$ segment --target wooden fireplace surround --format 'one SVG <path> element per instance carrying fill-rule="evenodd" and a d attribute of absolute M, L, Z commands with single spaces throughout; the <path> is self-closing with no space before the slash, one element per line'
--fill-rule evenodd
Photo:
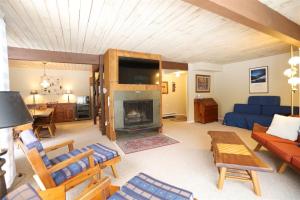
<path fill-rule="evenodd" d="M 104 55 L 104 86 L 107 90 L 105 97 L 105 107 L 106 129 L 106 134 L 110 140 L 116 140 L 116 134 L 114 124 L 114 91 L 137 91 L 160 90 L 160 124 L 162 124 L 162 96 L 161 92 L 162 72 L 162 66 L 161 55 L 144 53 L 113 49 L 108 49 Z M 122 57 L 120 56 L 125 57 L 138 58 L 145 59 L 158 60 L 160 64 L 159 65 L 159 84 L 157 85 L 129 84 L 119 84 L 119 74 L 118 57 Z"/>

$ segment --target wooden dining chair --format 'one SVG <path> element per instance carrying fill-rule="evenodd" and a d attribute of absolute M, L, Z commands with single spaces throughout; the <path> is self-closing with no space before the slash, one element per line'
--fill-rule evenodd
<path fill-rule="evenodd" d="M 54 137 L 55 135 L 56 128 L 54 120 L 54 112 L 52 112 L 49 117 L 37 118 L 35 120 L 33 125 L 35 130 L 36 135 L 40 140 L 40 133 L 43 128 L 47 129 L 51 137 Z"/>

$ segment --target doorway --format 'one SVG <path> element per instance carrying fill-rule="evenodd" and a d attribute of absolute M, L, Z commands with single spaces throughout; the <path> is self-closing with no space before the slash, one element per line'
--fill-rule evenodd
<path fill-rule="evenodd" d="M 187 119 L 187 111 L 186 107 L 187 97 L 187 71 L 173 70 L 164 69 L 162 75 L 163 86 L 162 103 L 162 108 L 163 118 L 168 118 L 173 121 L 186 121 Z"/>

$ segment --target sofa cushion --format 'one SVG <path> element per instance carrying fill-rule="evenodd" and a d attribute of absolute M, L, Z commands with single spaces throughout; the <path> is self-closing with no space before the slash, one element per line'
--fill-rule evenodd
<path fill-rule="evenodd" d="M 266 105 L 262 106 L 262 113 L 260 114 L 268 116 L 273 116 L 274 114 L 278 114 L 287 116 L 291 114 L 291 107 L 289 106 L 281 106 Z M 294 114 L 298 113 L 298 108 L 296 107 L 294 107 Z"/>
<path fill-rule="evenodd" d="M 233 126 L 243 128 L 248 128 L 247 125 L 247 123 L 245 119 L 244 114 L 237 113 L 231 112 L 227 113 L 226 112 L 224 119 L 223 124 L 229 126 Z"/>
<path fill-rule="evenodd" d="M 193 199 L 193 194 L 188 191 L 174 186 L 163 182 L 143 173 L 141 173 L 129 180 L 125 185 L 121 187 L 120 191 L 119 191 L 109 198 L 109 200 L 114 200 L 135 199 L 139 199 L 143 200 L 150 199 L 180 200 L 189 200 Z"/>
<path fill-rule="evenodd" d="M 251 137 L 261 144 L 265 146 L 267 142 L 277 142 L 291 144 L 296 144 L 296 142 L 289 140 L 281 138 L 267 134 L 265 133 L 267 132 L 253 131 Z"/>
<path fill-rule="evenodd" d="M 280 105 L 280 97 L 278 96 L 249 96 L 248 100 L 248 104 L 255 105 Z"/>
<path fill-rule="evenodd" d="M 235 104 L 234 107 L 234 112 L 238 113 L 253 114 L 258 114 L 258 116 L 261 112 L 261 107 L 260 105 L 256 105 L 240 104 Z"/>
<path fill-rule="evenodd" d="M 260 115 L 250 115 L 248 114 L 244 116 L 246 120 L 248 129 L 251 130 L 252 130 L 254 123 L 257 123 L 263 126 L 269 126 L 271 124 L 272 120 L 273 117 Z"/>
<path fill-rule="evenodd" d="M 300 170 L 300 156 L 293 156 L 291 164 L 298 170 Z M 299 148 L 300 150 L 300 147 Z"/>
<path fill-rule="evenodd" d="M 296 117 L 289 117 L 276 114 L 275 114 L 272 121 L 271 125 L 267 131 L 267 133 L 275 136 L 290 140 L 295 141 L 298 139 L 298 132 L 300 125 L 300 118 Z"/>
<path fill-rule="evenodd" d="M 300 156 L 300 148 L 296 145 L 298 144 L 292 144 L 277 142 L 268 141 L 265 146 L 268 150 L 272 152 L 284 161 L 290 163 L 293 156 Z"/>
<path fill-rule="evenodd" d="M 48 168 L 52 166 L 50 161 L 44 150 L 44 149 L 41 143 L 35 136 L 32 130 L 25 130 L 20 133 L 20 138 L 28 150 L 35 148 L 36 148 L 40 155 L 46 167 Z"/>

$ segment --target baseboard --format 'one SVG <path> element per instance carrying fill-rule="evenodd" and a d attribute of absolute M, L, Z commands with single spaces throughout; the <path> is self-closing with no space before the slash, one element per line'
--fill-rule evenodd
<path fill-rule="evenodd" d="M 187 121 L 187 123 L 194 123 L 194 120 L 189 120 L 191 121 Z"/>
<path fill-rule="evenodd" d="M 162 117 L 164 118 L 165 117 L 169 117 L 176 116 L 176 113 L 165 113 L 167 114 L 163 114 Z"/>

